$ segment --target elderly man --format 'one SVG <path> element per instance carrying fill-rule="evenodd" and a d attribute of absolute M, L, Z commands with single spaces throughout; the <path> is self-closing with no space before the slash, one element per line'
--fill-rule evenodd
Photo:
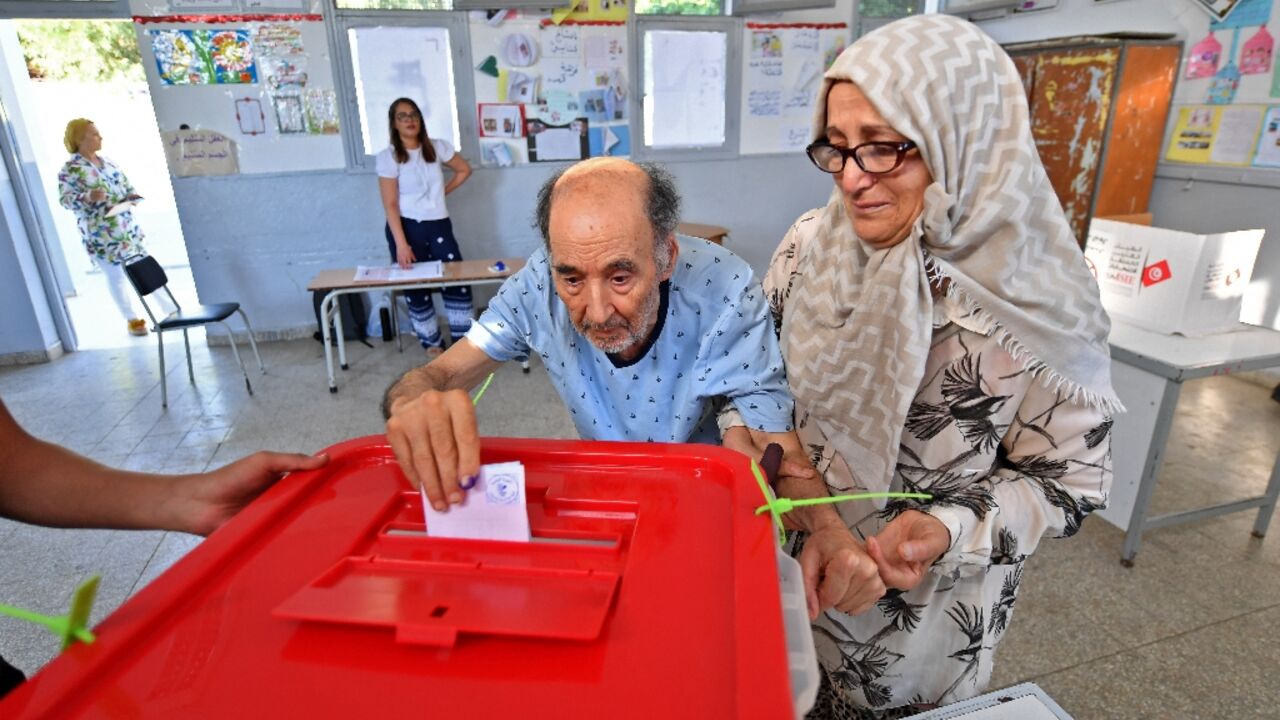
<path fill-rule="evenodd" d="M 826 494 L 791 429 L 793 407 L 767 305 L 751 268 L 732 253 L 699 239 L 677 240 L 674 232 L 679 216 L 679 198 L 670 176 L 662 168 L 600 157 L 573 165 L 549 180 L 538 193 L 537 221 L 545 244 L 501 289 L 466 336 L 437 359 L 404 375 L 389 388 L 383 405 L 389 441 L 410 483 L 421 486 L 437 511 L 462 501 L 479 473 L 479 442 L 474 410 L 464 389 L 475 385 L 502 362 L 538 353 L 583 439 L 717 443 L 715 407 L 720 398 L 732 404 L 747 424 L 725 436 L 726 445 L 750 454 L 771 441 L 784 446 L 789 471 L 784 493 L 794 498 Z M 811 532 L 802 562 L 806 572 L 811 615 L 824 606 L 863 610 L 885 592 L 874 565 L 829 505 L 797 511 L 796 525 Z"/>

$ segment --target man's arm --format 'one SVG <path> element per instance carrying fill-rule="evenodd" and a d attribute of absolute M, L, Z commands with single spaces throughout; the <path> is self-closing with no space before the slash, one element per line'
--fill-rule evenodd
<path fill-rule="evenodd" d="M 463 491 L 471 488 L 478 476 L 480 464 L 478 428 L 473 405 L 465 390 L 477 384 L 501 364 L 464 337 L 432 362 L 409 371 L 389 387 L 383 402 L 383 412 L 387 420 L 387 437 L 406 477 L 414 488 L 421 487 L 434 508 L 441 511 L 464 500 Z"/>
<path fill-rule="evenodd" d="M 260 452 L 212 472 L 187 475 L 157 475 L 116 470 L 29 435 L 16 422 L 0 400 L 0 515 L 14 520 L 53 527 L 76 527 L 174 530 L 204 535 L 213 531 L 288 471 L 320 468 L 328 457 Z"/>

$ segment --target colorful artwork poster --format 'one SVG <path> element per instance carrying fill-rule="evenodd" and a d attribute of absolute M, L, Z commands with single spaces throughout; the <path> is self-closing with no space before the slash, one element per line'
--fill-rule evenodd
<path fill-rule="evenodd" d="M 1240 63 L 1240 70 L 1243 75 L 1254 74 L 1264 74 L 1270 70 L 1274 51 L 1274 39 L 1264 25 L 1245 43 Z"/>
<path fill-rule="evenodd" d="M 1187 60 L 1187 66 L 1185 75 L 1186 79 L 1194 79 L 1214 76 L 1217 72 L 1222 50 L 1222 44 L 1211 33 L 1192 47 Z"/>
<path fill-rule="evenodd" d="M 1270 167 L 1280 167 L 1280 106 L 1273 106 L 1268 109 L 1264 119 L 1255 157 L 1253 161 L 1255 165 Z"/>
<path fill-rule="evenodd" d="M 279 23 L 264 23 L 257 26 L 253 33 L 252 46 L 260 57 L 286 57 L 303 55 L 305 51 L 300 28 L 294 25 Z"/>
<path fill-rule="evenodd" d="M 308 132 L 312 134 L 337 134 L 339 130 L 338 110 L 335 91 L 331 89 L 310 89 L 303 94 L 303 100 Z"/>
<path fill-rule="evenodd" d="M 158 73 L 163 83 L 171 85 L 220 84 L 251 84 L 257 82 L 257 70 L 247 30 L 205 30 L 167 29 L 150 31 Z"/>
<path fill-rule="evenodd" d="M 751 59 L 778 58 L 783 58 L 783 45 L 781 31 L 753 31 L 752 36 Z"/>
<path fill-rule="evenodd" d="M 1206 163 L 1210 160 L 1213 141 L 1217 130 L 1221 108 L 1202 106 L 1181 107 L 1164 157 L 1169 161 L 1188 163 Z"/>
<path fill-rule="evenodd" d="M 1252 27 L 1264 25 L 1269 21 L 1272 9 L 1272 0 L 1241 0 L 1237 3 L 1226 3 L 1219 0 L 1218 5 L 1227 13 L 1224 18 L 1219 12 L 1215 12 L 1215 20 L 1210 23 L 1210 30 Z M 1200 0 L 1203 4 L 1207 0 Z"/>

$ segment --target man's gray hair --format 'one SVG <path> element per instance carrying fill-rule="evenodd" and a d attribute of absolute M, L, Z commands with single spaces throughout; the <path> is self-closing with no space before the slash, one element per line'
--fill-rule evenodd
<path fill-rule="evenodd" d="M 663 166 L 651 163 L 635 163 L 648 177 L 648 191 L 644 206 L 654 235 L 654 252 L 659 274 L 667 272 L 670 255 L 668 239 L 679 224 L 681 199 L 672 176 Z M 567 170 L 575 166 L 570 165 L 560 169 L 542 185 L 538 192 L 535 221 L 543 240 L 545 249 L 550 253 L 549 228 L 551 207 L 555 194 L 555 186 Z"/>

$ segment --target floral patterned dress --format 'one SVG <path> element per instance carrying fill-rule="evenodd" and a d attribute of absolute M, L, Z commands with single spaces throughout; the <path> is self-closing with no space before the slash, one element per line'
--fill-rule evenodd
<path fill-rule="evenodd" d="M 857 539 L 878 534 L 885 524 L 907 509 L 919 509 L 943 521 L 951 533 L 952 545 L 914 590 L 891 590 L 873 608 L 855 617 L 830 609 L 812 624 L 824 682 L 811 718 L 899 717 L 909 713 L 902 706 L 949 703 L 982 693 L 991 675 L 994 651 L 1009 625 L 1026 560 L 1044 536 L 1066 537 L 1076 533 L 1088 512 L 1105 506 L 1111 481 L 1110 420 L 1100 411 L 1071 402 L 1033 378 L 998 343 L 992 331 L 962 307 L 944 298 L 935 303 L 934 331 L 924 377 L 907 416 L 891 491 L 932 493 L 932 501 L 900 500 L 878 507 L 870 501 L 844 502 L 836 506 Z M 797 434 L 832 495 L 862 492 L 848 466 L 797 401 Z M 793 231 L 778 249 L 763 283 L 778 325 L 791 319 L 784 314 L 803 248 L 799 234 Z M 797 536 L 790 551 L 798 555 L 804 539 Z"/>
<path fill-rule="evenodd" d="M 129 257 L 145 253 L 142 242 L 144 238 L 141 228 L 134 222 L 130 210 L 108 218 L 107 213 L 110 208 L 136 193 L 128 179 L 112 161 L 100 155 L 101 168 L 78 153 L 74 153 L 58 174 L 59 201 L 62 206 L 75 213 L 84 246 L 90 255 L 115 264 L 120 264 Z M 90 192 L 98 189 L 105 191 L 107 198 L 97 203 L 88 201 Z"/>

